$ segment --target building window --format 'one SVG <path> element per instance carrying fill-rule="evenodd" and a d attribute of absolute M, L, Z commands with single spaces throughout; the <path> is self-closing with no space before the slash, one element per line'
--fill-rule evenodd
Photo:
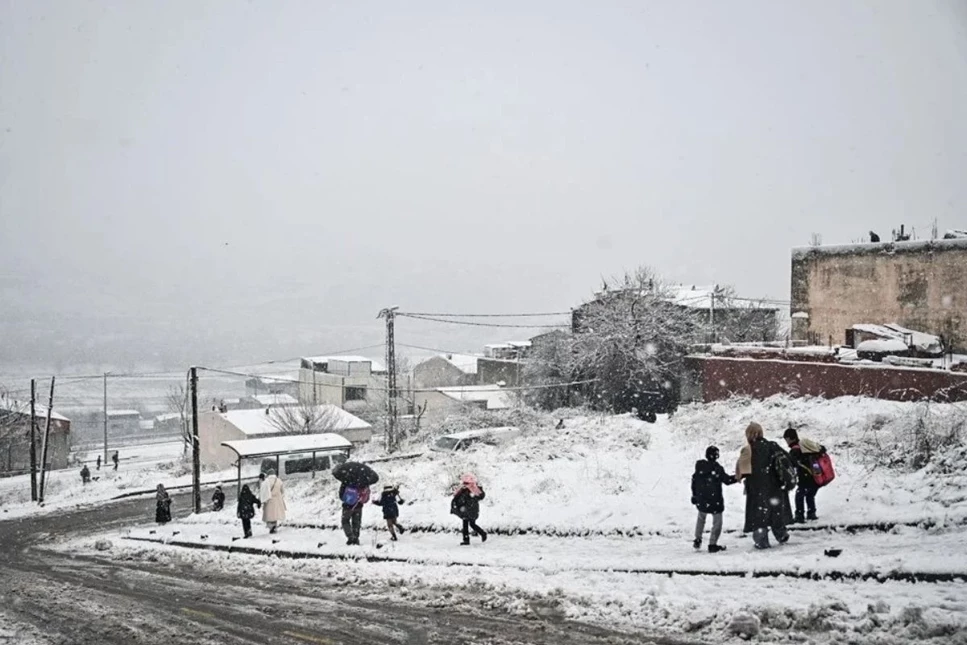
<path fill-rule="evenodd" d="M 345 387 L 345 401 L 360 401 L 366 399 L 366 387 Z"/>

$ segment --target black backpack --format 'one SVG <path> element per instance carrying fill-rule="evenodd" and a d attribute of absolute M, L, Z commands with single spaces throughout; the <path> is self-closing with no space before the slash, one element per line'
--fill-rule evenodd
<path fill-rule="evenodd" d="M 777 444 L 772 443 L 770 447 L 772 451 L 771 461 L 770 465 L 774 476 L 782 489 L 787 492 L 796 488 L 798 481 L 798 472 L 797 468 L 786 452 L 781 449 Z"/>

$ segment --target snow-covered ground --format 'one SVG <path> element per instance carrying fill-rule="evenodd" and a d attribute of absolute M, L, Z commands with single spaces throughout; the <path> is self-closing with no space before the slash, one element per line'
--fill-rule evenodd
<path fill-rule="evenodd" d="M 330 528 L 339 522 L 337 483 L 328 476 L 287 478 L 288 525 L 271 537 L 257 521 L 255 539 L 233 541 L 241 532 L 232 512 L 208 513 L 160 528 L 149 526 L 113 537 L 115 558 L 186 559 L 210 566 L 343 579 L 349 589 L 368 594 L 394 592 L 428 604 L 465 597 L 516 613 L 541 612 L 639 629 L 660 629 L 721 641 L 735 615 L 748 611 L 762 627 L 762 638 L 784 641 L 790 629 L 800 641 L 893 643 L 933 639 L 939 643 L 967 641 L 967 481 L 962 444 L 944 445 L 943 436 L 954 432 L 964 416 L 963 407 L 886 402 L 847 398 L 827 401 L 778 398 L 763 402 L 738 401 L 687 407 L 651 426 L 627 416 L 614 417 L 573 411 L 544 417 L 509 444 L 375 464 L 383 483 L 398 483 L 402 492 L 401 523 L 421 530 L 390 544 L 377 506 L 366 509 L 362 548 L 346 547 L 342 534 Z M 789 544 L 766 552 L 753 551 L 750 538 L 742 536 L 743 497 L 739 486 L 726 487 L 725 552 L 714 555 L 691 547 L 695 511 L 689 504 L 692 467 L 710 443 L 720 446 L 726 468 L 734 463 L 747 423 L 754 419 L 777 441 L 788 424 L 830 448 L 838 478 L 818 495 L 820 521 L 794 533 Z M 452 484 L 465 471 L 475 472 L 487 491 L 479 523 L 494 534 L 486 544 L 459 547 L 458 521 L 448 514 Z M 178 543 L 227 549 L 241 546 L 328 559 L 291 560 L 179 548 Z M 897 525 L 888 530 L 843 531 L 841 527 L 867 524 Z M 907 465 L 926 450 L 932 456 L 926 467 L 914 469 Z M 823 555 L 828 548 L 843 549 L 838 559 Z M 119 539 L 123 537 L 159 540 L 168 544 Z M 64 548 L 88 549 L 88 540 Z M 565 429 L 553 429 L 563 415 Z"/>

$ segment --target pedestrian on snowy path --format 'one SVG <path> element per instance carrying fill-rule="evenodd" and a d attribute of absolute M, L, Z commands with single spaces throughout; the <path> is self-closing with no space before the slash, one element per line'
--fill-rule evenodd
<path fill-rule="evenodd" d="M 101 465 L 101 457 L 102 456 L 98 455 L 96 461 L 96 470 L 98 470 L 99 472 Z"/>
<path fill-rule="evenodd" d="M 363 507 L 370 499 L 370 487 L 359 485 L 352 486 L 342 483 L 339 490 L 339 497 L 342 504 L 341 526 L 347 538 L 347 546 L 359 545 Z"/>
<path fill-rule="evenodd" d="M 762 427 L 757 423 L 751 422 L 745 431 L 749 457 L 749 474 L 742 476 L 745 483 L 746 504 L 744 532 L 752 533 L 755 548 L 760 549 L 770 548 L 769 535 L 770 528 L 778 543 L 782 544 L 788 541 L 789 535 L 786 526 L 791 523 L 793 518 L 787 492 L 784 488 L 780 472 L 783 461 L 788 462 L 788 457 L 779 445 L 765 439 Z M 740 463 L 740 471 L 745 470 Z"/>
<path fill-rule="evenodd" d="M 790 458 L 797 467 L 798 480 L 795 498 L 795 512 L 794 523 L 803 523 L 807 520 L 817 520 L 815 500 L 819 487 L 814 477 L 812 467 L 812 461 L 814 457 L 826 452 L 825 447 L 809 439 L 800 439 L 795 429 L 789 427 L 784 434 L 784 438 L 790 449 Z"/>
<path fill-rule="evenodd" d="M 718 463 L 720 452 L 716 446 L 709 446 L 706 451 L 706 459 L 696 461 L 695 468 L 691 481 L 692 503 L 698 510 L 693 547 L 700 550 L 707 516 L 712 514 L 712 526 L 708 549 L 711 554 L 726 550 L 726 547 L 718 545 L 718 540 L 721 534 L 723 522 L 724 502 L 722 486 L 736 483 L 736 478 L 726 473 L 722 465 Z"/>
<path fill-rule="evenodd" d="M 225 495 L 220 484 L 215 486 L 216 487 L 212 497 L 212 508 L 214 512 L 220 511 L 223 509 L 225 501 Z"/>
<path fill-rule="evenodd" d="M 269 533 L 276 533 L 279 523 L 285 519 L 286 506 L 284 498 L 284 486 L 282 480 L 277 477 L 273 471 L 269 471 L 260 475 L 260 500 L 262 504 L 263 520 L 269 528 Z"/>
<path fill-rule="evenodd" d="M 82 479 L 83 484 L 88 484 L 90 480 L 90 473 L 89 469 L 85 463 L 80 471 L 80 475 Z"/>
<path fill-rule="evenodd" d="M 379 499 L 373 500 L 374 504 L 382 507 L 383 518 L 386 522 L 392 541 L 397 541 L 396 530 L 401 534 L 405 532 L 404 528 L 398 524 L 399 510 L 399 504 L 406 503 L 400 496 L 398 485 L 389 485 L 385 485 Z"/>
<path fill-rule="evenodd" d="M 255 506 L 261 507 L 261 502 L 252 492 L 247 484 L 242 486 L 237 503 L 237 516 L 241 519 L 244 534 L 244 538 L 252 537 L 251 524 L 251 520 L 255 514 Z"/>
<path fill-rule="evenodd" d="M 158 484 L 156 495 L 156 521 L 159 525 L 163 525 L 171 520 L 171 500 L 169 495 L 162 484 Z"/>
<path fill-rule="evenodd" d="M 484 543 L 487 539 L 487 533 L 476 524 L 479 514 L 479 502 L 485 498 L 485 492 L 472 474 L 466 474 L 461 477 L 460 483 L 451 502 L 451 513 L 459 517 L 462 521 L 462 530 L 463 540 L 460 545 L 470 545 L 470 539 L 469 531 L 472 527 L 475 534 L 479 536 Z"/>
<path fill-rule="evenodd" d="M 112 470 L 117 471 L 118 470 L 119 460 L 119 452 L 115 451 L 113 454 L 112 458 L 114 466 Z"/>

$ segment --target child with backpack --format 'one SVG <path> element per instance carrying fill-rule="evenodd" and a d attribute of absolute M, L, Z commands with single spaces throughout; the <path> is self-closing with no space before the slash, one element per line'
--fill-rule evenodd
<path fill-rule="evenodd" d="M 386 484 L 379 498 L 373 501 L 374 504 L 382 507 L 383 517 L 386 522 L 392 541 L 397 541 L 396 530 L 401 534 L 405 532 L 404 528 L 397 523 L 399 515 L 399 504 L 406 503 L 400 496 L 398 485 Z"/>
<path fill-rule="evenodd" d="M 359 540 L 363 507 L 370 499 L 370 490 L 368 486 L 349 486 L 342 484 L 339 490 L 339 496 L 342 503 L 342 513 L 341 522 L 343 530 L 347 538 L 347 545 L 351 546 L 360 544 Z"/>
<path fill-rule="evenodd" d="M 726 547 L 719 545 L 718 540 L 721 534 L 723 522 L 724 502 L 722 486 L 737 483 L 736 477 L 728 474 L 718 461 L 720 452 L 716 446 L 709 446 L 706 451 L 706 459 L 696 461 L 695 468 L 691 482 L 691 502 L 698 510 L 693 546 L 696 550 L 701 548 L 703 535 L 707 516 L 711 514 L 713 522 L 708 547 L 709 554 L 726 550 Z"/>
<path fill-rule="evenodd" d="M 803 523 L 807 520 L 817 520 L 815 497 L 820 487 L 831 481 L 835 476 L 832 469 L 832 463 L 822 445 L 809 439 L 800 439 L 797 431 L 793 428 L 788 428 L 783 436 L 790 449 L 790 458 L 797 468 L 798 479 L 795 498 L 795 510 L 794 523 Z"/>

